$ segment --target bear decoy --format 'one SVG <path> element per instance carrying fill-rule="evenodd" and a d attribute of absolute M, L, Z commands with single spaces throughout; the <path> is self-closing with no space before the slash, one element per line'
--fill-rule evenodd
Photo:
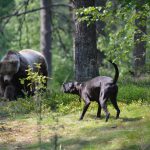
<path fill-rule="evenodd" d="M 7 95 L 6 91 L 5 90 L 7 86 L 12 89 L 14 88 L 15 94 L 7 94 L 10 95 L 14 95 L 14 97 L 22 96 L 24 95 L 23 90 L 29 95 L 31 95 L 35 92 L 33 91 L 31 91 L 29 87 L 27 85 L 26 81 L 24 85 L 22 85 L 19 80 L 27 77 L 27 73 L 26 71 L 30 65 L 31 69 L 32 67 L 33 72 L 37 71 L 37 68 L 35 64 L 41 64 L 41 69 L 40 67 L 39 73 L 45 76 L 48 76 L 47 63 L 45 57 L 40 52 L 33 50 L 29 49 L 25 49 L 18 52 L 16 51 L 8 51 L 3 57 L 0 62 L 0 73 L 1 79 L 3 83 L 3 87 L 0 88 L 3 90 L 0 90 L 5 92 L 1 94 L 3 95 Z M 8 97 L 8 99 L 13 99 L 12 97 Z"/>

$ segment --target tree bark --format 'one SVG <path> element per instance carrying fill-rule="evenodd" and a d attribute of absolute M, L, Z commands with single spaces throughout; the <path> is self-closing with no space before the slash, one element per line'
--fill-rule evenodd
<path fill-rule="evenodd" d="M 145 64 L 146 54 L 146 41 L 142 39 L 144 34 L 146 34 L 146 25 L 147 17 L 145 15 L 141 14 L 139 18 L 135 20 L 136 32 L 134 36 L 134 41 L 135 45 L 134 43 L 133 58 L 133 67 L 135 75 L 137 75 L 142 72 Z M 142 11 L 142 1 L 141 1 L 136 8 L 136 12 L 139 13 L 139 11 Z"/>
<path fill-rule="evenodd" d="M 78 21 L 76 18 L 75 25 L 75 41 L 74 45 L 75 51 L 74 50 L 75 64 L 75 79 L 78 81 L 85 81 L 98 75 L 97 55 L 96 40 L 96 28 L 95 24 L 92 24 L 88 26 L 86 22 L 78 22 Z M 84 7 L 94 6 L 95 2 L 94 0 L 90 1 L 80 0 L 74 0 L 74 5 L 75 9 L 81 8 Z"/>
<path fill-rule="evenodd" d="M 48 75 L 51 76 L 52 70 L 52 56 L 51 49 L 52 41 L 52 37 L 51 33 L 52 35 L 51 28 L 52 20 L 51 7 L 47 7 L 47 6 L 51 6 L 51 0 L 41 0 L 41 4 L 40 2 L 41 7 L 43 7 L 46 9 L 42 9 L 40 12 L 41 18 L 41 30 L 40 28 L 41 35 L 40 44 L 41 50 L 45 57 L 48 65 Z"/>

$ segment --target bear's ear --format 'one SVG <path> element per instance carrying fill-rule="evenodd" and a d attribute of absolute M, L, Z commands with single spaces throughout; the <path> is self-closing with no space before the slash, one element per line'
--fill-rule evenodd
<path fill-rule="evenodd" d="M 12 50 L 9 50 L 7 53 L 8 55 L 17 54 L 17 52 Z"/>
<path fill-rule="evenodd" d="M 4 62 L 0 62 L 0 74 L 14 73 L 17 73 L 18 71 L 18 61 L 6 61 Z"/>

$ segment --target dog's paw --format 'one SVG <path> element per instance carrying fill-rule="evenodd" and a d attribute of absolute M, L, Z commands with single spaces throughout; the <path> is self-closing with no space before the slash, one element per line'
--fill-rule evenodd
<path fill-rule="evenodd" d="M 101 116 L 97 116 L 96 115 L 95 120 L 100 120 L 101 118 Z"/>
<path fill-rule="evenodd" d="M 106 117 L 105 123 L 106 121 L 107 123 L 110 116 L 110 113 L 109 112 L 107 116 Z"/>
<path fill-rule="evenodd" d="M 79 118 L 79 121 L 82 121 L 83 119 L 84 118 Z"/>

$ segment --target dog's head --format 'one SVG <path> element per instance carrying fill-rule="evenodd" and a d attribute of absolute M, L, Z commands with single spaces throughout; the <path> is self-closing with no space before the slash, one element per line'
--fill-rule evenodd
<path fill-rule="evenodd" d="M 64 83 L 63 86 L 63 92 L 65 93 L 78 94 L 79 94 L 79 92 L 78 85 L 81 83 L 75 82 L 67 82 L 69 83 Z"/>

